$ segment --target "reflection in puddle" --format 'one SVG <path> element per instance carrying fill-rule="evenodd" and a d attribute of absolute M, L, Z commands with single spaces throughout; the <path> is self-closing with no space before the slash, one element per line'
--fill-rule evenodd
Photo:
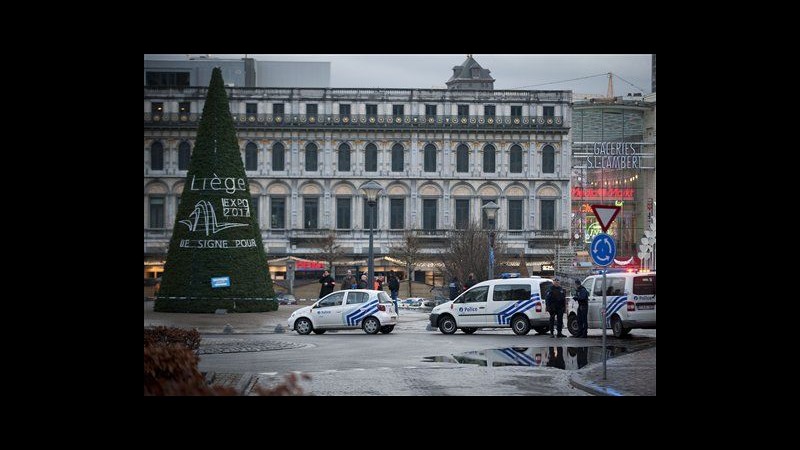
<path fill-rule="evenodd" d="M 477 365 L 490 367 L 509 366 L 533 366 L 552 367 L 567 370 L 577 370 L 591 363 L 602 362 L 603 355 L 602 347 L 596 346 L 591 347 L 583 346 L 578 347 L 568 346 L 558 347 L 515 347 L 474 351 L 448 355 L 423 357 L 423 362 L 445 362 Z M 607 358 L 611 358 L 627 351 L 625 347 L 613 346 L 606 346 Z"/>

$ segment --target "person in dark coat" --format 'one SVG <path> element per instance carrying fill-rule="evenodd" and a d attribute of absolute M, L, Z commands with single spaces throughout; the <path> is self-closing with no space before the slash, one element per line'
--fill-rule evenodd
<path fill-rule="evenodd" d="M 396 312 L 399 316 L 398 301 L 398 295 L 400 284 L 398 278 L 392 270 L 389 275 L 388 281 L 388 285 L 390 292 L 390 296 L 394 303 Z"/>
<path fill-rule="evenodd" d="M 562 334 L 563 322 L 563 316 L 565 309 L 565 305 L 566 297 L 564 292 L 560 285 L 560 282 L 557 278 L 545 296 L 547 313 L 550 313 L 550 331 L 551 337 L 556 337 L 553 335 L 554 327 L 554 321 L 557 328 L 557 337 L 567 337 Z"/>
<path fill-rule="evenodd" d="M 450 300 L 454 300 L 458 295 L 460 291 L 460 283 L 457 277 L 453 276 L 450 283 L 449 284 L 449 298 Z"/>
<path fill-rule="evenodd" d="M 357 287 L 359 289 L 367 289 L 367 285 L 368 283 L 367 279 L 367 275 L 361 275 L 360 281 L 358 282 Z"/>
<path fill-rule="evenodd" d="M 574 337 L 581 338 L 588 338 L 588 306 L 589 294 L 586 288 L 581 283 L 579 279 L 575 279 L 576 286 L 576 292 L 574 298 L 578 303 L 577 317 L 578 325 L 578 334 Z"/>
<path fill-rule="evenodd" d="M 353 289 L 357 288 L 357 282 L 355 277 L 352 273 L 352 270 L 348 269 L 347 272 L 346 276 L 344 277 L 341 289 Z"/>
<path fill-rule="evenodd" d="M 319 283 L 321 283 L 321 287 L 319 295 L 319 299 L 331 293 L 334 289 L 335 283 L 334 279 L 330 276 L 330 272 L 327 270 L 325 270 L 322 277 L 319 279 Z"/>
<path fill-rule="evenodd" d="M 474 273 L 470 273 L 468 276 L 468 280 L 466 282 L 464 286 L 465 290 L 469 289 L 476 284 L 477 284 Z"/>

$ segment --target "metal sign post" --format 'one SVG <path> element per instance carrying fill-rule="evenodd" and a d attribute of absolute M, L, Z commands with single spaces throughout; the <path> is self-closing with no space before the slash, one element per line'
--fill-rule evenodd
<path fill-rule="evenodd" d="M 590 249 L 590 254 L 595 264 L 604 267 L 603 272 L 602 293 L 603 297 L 602 304 L 602 315 L 603 331 L 602 340 L 603 362 L 603 380 L 606 380 L 606 327 L 607 317 L 606 313 L 607 291 L 607 280 L 606 278 L 607 268 L 613 261 L 616 254 L 616 244 L 613 238 L 607 234 L 603 233 L 599 233 L 592 241 Z"/>
<path fill-rule="evenodd" d="M 602 288 L 603 292 L 602 309 L 603 320 L 602 337 L 603 364 L 603 380 L 606 380 L 606 327 L 606 282 L 607 284 L 606 275 L 607 269 L 603 269 L 603 281 Z"/>
<path fill-rule="evenodd" d="M 596 204 L 591 206 L 593 212 L 602 228 L 603 233 L 598 234 L 592 241 L 590 252 L 594 262 L 599 265 L 607 267 L 613 260 L 616 255 L 616 244 L 612 238 L 606 232 L 620 211 L 620 207 L 607 205 Z M 602 338 L 603 364 L 603 380 L 606 380 L 606 324 L 607 320 L 606 313 L 606 281 L 607 268 L 603 270 L 603 280 L 602 289 L 603 293 L 602 308 L 603 333 Z"/>

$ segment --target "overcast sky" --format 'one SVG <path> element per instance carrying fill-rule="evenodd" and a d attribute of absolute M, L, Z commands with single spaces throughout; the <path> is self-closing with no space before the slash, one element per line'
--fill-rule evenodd
<path fill-rule="evenodd" d="M 651 54 L 607 55 L 603 54 L 539 55 L 517 54 L 473 54 L 473 58 L 484 68 L 490 70 L 495 82 L 494 89 L 571 90 L 576 93 L 606 94 L 608 83 L 607 75 L 593 76 L 613 72 L 614 96 L 625 95 L 629 92 L 651 93 Z M 453 67 L 465 61 L 467 54 L 359 54 L 248 54 L 247 56 L 262 61 L 325 61 L 331 63 L 331 87 L 400 88 L 445 88 L 445 83 L 451 76 Z M 159 55 L 145 54 L 145 59 L 187 59 L 187 54 Z M 210 54 L 212 58 L 243 58 L 245 54 Z"/>

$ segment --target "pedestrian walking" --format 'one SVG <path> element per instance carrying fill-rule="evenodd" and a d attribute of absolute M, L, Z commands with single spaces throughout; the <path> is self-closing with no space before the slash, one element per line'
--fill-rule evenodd
<path fill-rule="evenodd" d="M 389 273 L 388 286 L 390 291 L 390 295 L 393 301 L 395 306 L 395 310 L 399 317 L 398 299 L 398 295 L 400 284 L 398 279 L 393 271 Z"/>

